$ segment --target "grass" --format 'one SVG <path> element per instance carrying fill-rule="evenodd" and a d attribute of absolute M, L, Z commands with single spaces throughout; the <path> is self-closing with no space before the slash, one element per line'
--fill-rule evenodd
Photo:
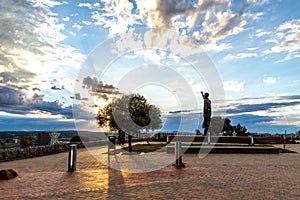
<path fill-rule="evenodd" d="M 151 144 L 151 143 L 149 144 L 138 144 L 132 145 L 132 152 L 136 152 L 140 153 L 144 152 L 145 153 L 153 152 L 160 149 L 166 145 L 162 143 Z M 127 148 L 129 147 L 123 147 L 122 149 L 126 151 L 130 150 Z"/>
<path fill-rule="evenodd" d="M 231 146 L 236 147 L 272 147 L 272 145 L 266 144 L 257 144 L 253 145 L 243 144 L 209 144 L 193 143 L 189 146 L 210 146 L 223 147 L 227 147 Z"/>
<path fill-rule="evenodd" d="M 166 144 L 164 143 L 157 143 L 151 144 L 151 143 L 149 144 L 136 144 L 132 145 L 132 152 L 143 153 L 141 152 L 147 153 L 156 151 L 166 146 Z M 243 145 L 235 144 L 234 145 L 230 144 L 216 144 L 213 146 L 217 146 L 224 147 L 228 146 L 247 147 L 272 147 L 272 145 L 264 144 L 258 144 L 251 146 L 247 145 Z M 297 152 L 286 149 L 279 148 L 279 153 L 297 153 Z M 198 144 L 192 143 L 191 146 L 212 146 L 214 145 L 206 144 Z M 128 147 L 123 147 L 122 150 L 128 151 Z"/>
<path fill-rule="evenodd" d="M 285 149 L 280 148 L 279 151 L 279 153 L 298 153 L 296 152 L 291 150 Z"/>

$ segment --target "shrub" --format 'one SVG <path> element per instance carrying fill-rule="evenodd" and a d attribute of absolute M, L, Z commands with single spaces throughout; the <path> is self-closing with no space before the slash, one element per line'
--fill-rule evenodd
<path fill-rule="evenodd" d="M 29 141 L 25 139 L 24 139 L 20 141 L 20 146 L 23 148 L 25 148 L 29 146 Z"/>
<path fill-rule="evenodd" d="M 30 146 L 34 146 L 35 142 L 35 139 L 33 135 L 28 135 L 30 136 L 26 136 L 24 139 L 28 141 Z"/>

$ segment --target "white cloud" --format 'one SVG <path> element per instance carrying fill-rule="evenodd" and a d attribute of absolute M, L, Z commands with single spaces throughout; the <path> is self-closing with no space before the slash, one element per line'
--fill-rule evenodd
<path fill-rule="evenodd" d="M 247 48 L 248 51 L 254 51 L 258 48 L 251 47 L 253 48 Z"/>
<path fill-rule="evenodd" d="M 227 81 L 223 82 L 224 89 L 227 91 L 230 91 L 239 92 L 244 90 L 244 86 L 245 82 L 231 81 Z"/>
<path fill-rule="evenodd" d="M 277 43 L 279 42 L 275 39 L 271 39 L 273 38 L 265 40 L 267 43 Z"/>
<path fill-rule="evenodd" d="M 224 57 L 224 59 L 225 61 L 234 60 L 242 59 L 247 58 L 254 57 L 258 56 L 257 53 L 239 53 L 237 54 L 229 54 Z"/>
<path fill-rule="evenodd" d="M 241 15 L 230 10 L 225 10 L 227 11 L 211 12 L 211 13 L 202 24 L 203 29 L 201 32 L 201 36 L 202 40 L 215 41 L 213 42 L 218 41 L 223 39 L 230 35 L 236 35 L 245 30 L 244 27 L 247 23 L 245 16 Z"/>
<path fill-rule="evenodd" d="M 83 26 L 76 23 L 72 25 L 72 28 L 78 29 L 79 30 L 83 28 Z"/>
<path fill-rule="evenodd" d="M 128 32 L 130 29 L 134 29 L 135 25 L 145 25 L 149 28 L 159 28 L 176 30 L 181 35 L 192 35 L 197 41 L 215 48 L 214 51 L 221 51 L 230 48 L 229 44 L 223 43 L 216 45 L 222 40 L 231 35 L 236 35 L 244 31 L 249 21 L 257 20 L 263 13 L 250 13 L 249 11 L 245 12 L 245 9 L 249 6 L 261 5 L 267 1 L 250 1 L 241 5 L 238 10 L 231 9 L 232 3 L 230 0 L 219 1 L 203 0 L 196 2 L 188 0 L 155 0 L 151 1 L 145 0 L 136 0 L 136 8 L 134 8 L 132 3 L 128 0 L 121 1 L 115 0 L 103 0 L 104 6 L 102 12 L 95 11 L 91 14 L 95 25 L 101 26 L 109 29 L 109 36 L 112 37 L 116 35 Z M 91 5 L 85 5 L 89 7 Z"/>
<path fill-rule="evenodd" d="M 89 26 L 93 23 L 92 22 L 83 20 L 82 23 L 88 26 Z"/>
<path fill-rule="evenodd" d="M 262 37 L 266 35 L 268 35 L 272 33 L 270 32 L 264 31 L 260 29 L 261 30 L 257 30 L 255 35 L 257 38 Z"/>
<path fill-rule="evenodd" d="M 278 79 L 279 78 L 269 76 L 267 77 L 264 79 L 263 78 L 263 83 L 268 84 L 275 84 Z"/>
<path fill-rule="evenodd" d="M 61 19 L 66 22 L 70 21 L 70 18 L 69 17 L 65 17 Z"/>
<path fill-rule="evenodd" d="M 291 52 L 287 54 L 283 59 L 276 61 L 278 63 L 290 60 L 296 58 L 300 58 L 300 52 Z"/>
<path fill-rule="evenodd" d="M 261 12 L 257 12 L 259 13 L 245 13 L 246 18 L 251 19 L 255 21 L 257 21 L 265 14 Z M 259 6 L 257 4 L 254 5 Z"/>
<path fill-rule="evenodd" d="M 294 19 L 289 21 L 288 21 L 280 25 L 278 28 L 279 31 L 290 30 L 293 32 L 298 31 L 299 31 L 300 21 L 300 19 Z"/>
<path fill-rule="evenodd" d="M 273 108 L 268 112 L 268 116 L 271 116 L 275 119 L 271 122 L 274 124 L 279 125 L 281 125 L 300 126 L 300 119 L 299 115 L 300 109 L 300 105 L 295 105 L 293 106 L 289 106 L 277 108 Z"/>
<path fill-rule="evenodd" d="M 247 0 L 248 3 L 259 5 L 263 5 L 269 3 L 269 0 Z"/>
<path fill-rule="evenodd" d="M 120 0 L 108 0 L 104 2 L 102 2 L 106 4 L 101 12 L 95 11 L 92 12 L 92 17 L 91 17 L 94 21 L 94 25 L 102 26 L 109 29 L 109 36 L 112 37 L 118 34 L 126 33 L 129 30 L 130 26 L 140 24 L 140 22 L 138 22 L 138 15 L 133 13 L 132 14 L 133 8 L 134 8 L 132 3 L 128 0 L 118 1 Z"/>
<path fill-rule="evenodd" d="M 84 58 L 84 56 L 71 46 L 63 44 L 66 37 L 62 32 L 65 28 L 54 15 L 48 16 L 44 14 L 49 12 L 49 7 L 57 6 L 62 4 L 54 1 L 35 1 L 35 5 L 28 1 L 21 0 L 17 1 L 3 0 L 2 3 L 12 9 L 5 9 L 5 7 L 0 7 L 1 14 L 0 21 L 4 22 L 0 30 L 0 42 L 1 46 L 0 53 L 0 61 L 1 71 L 5 72 L 0 77 L 3 84 L 8 84 L 12 87 L 20 88 L 24 94 L 31 96 L 35 93 L 41 94 L 50 90 L 52 79 L 59 79 L 60 85 L 65 85 L 68 90 L 61 91 L 61 93 L 69 94 L 68 92 L 74 89 L 68 86 L 71 81 L 76 75 L 76 70 L 78 70 Z M 59 99 L 63 94 L 60 96 L 56 94 L 54 98 Z M 70 18 L 64 18 L 64 21 L 68 21 Z"/>
<path fill-rule="evenodd" d="M 80 3 L 79 2 L 78 7 L 85 7 L 91 10 L 100 6 L 100 4 L 98 3 L 90 4 L 92 3 Z"/>
<path fill-rule="evenodd" d="M 32 0 L 32 2 L 34 2 L 36 6 L 40 6 L 45 7 L 43 6 L 49 7 L 53 7 L 67 3 L 65 2 L 61 2 L 53 0 Z"/>
<path fill-rule="evenodd" d="M 274 40 L 273 38 L 268 40 L 268 42 L 272 42 L 276 45 L 264 51 L 264 54 L 267 55 L 273 53 L 287 53 L 287 55 L 282 59 L 276 62 L 281 62 L 292 59 L 293 58 L 298 58 L 299 56 L 300 44 L 300 19 L 295 19 L 288 21 L 281 24 L 277 29 L 275 34 L 276 38 Z"/>
<path fill-rule="evenodd" d="M 205 49 L 205 51 L 215 51 L 220 52 L 225 50 L 232 49 L 232 47 L 231 43 L 222 43 L 218 44 L 214 43 L 211 43 L 204 45 L 203 49 Z"/>

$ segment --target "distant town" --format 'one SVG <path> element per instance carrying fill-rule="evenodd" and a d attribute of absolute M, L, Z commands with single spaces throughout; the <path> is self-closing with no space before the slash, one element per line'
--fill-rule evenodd
<path fill-rule="evenodd" d="M 19 144 L 21 140 L 25 139 L 32 140 L 34 144 L 34 145 L 38 146 L 39 145 L 45 145 L 50 144 L 50 139 L 49 133 L 53 132 L 51 131 L 1 131 L 0 134 L 0 148 L 8 148 L 19 147 Z M 71 138 L 78 134 L 78 132 L 76 131 L 59 131 L 60 135 L 59 137 L 59 141 L 64 142 L 68 142 L 72 139 Z M 45 142 L 41 141 L 43 140 L 43 136 L 49 137 Z"/>
<path fill-rule="evenodd" d="M 34 146 L 46 145 L 50 145 L 51 139 L 50 135 L 54 131 L 0 131 L 0 149 L 3 149 L 20 147 L 20 141 L 25 139 L 31 141 L 31 145 Z M 82 137 L 86 137 L 87 140 L 92 141 L 99 140 L 99 132 L 80 131 L 72 130 L 66 130 L 64 131 L 58 131 L 59 133 L 57 140 L 58 143 L 68 143 L 74 138 L 78 137 L 78 136 Z M 187 135 L 196 134 L 198 133 L 190 133 L 178 132 L 159 132 L 150 137 L 162 137 L 166 135 L 175 135 L 173 134 L 182 135 Z M 293 133 L 289 133 L 284 136 L 288 139 L 299 141 L 300 139 L 300 131 Z M 250 133 L 256 137 L 283 137 L 283 134 L 271 134 L 263 133 L 265 134 L 255 133 Z M 114 133 L 104 133 L 103 135 L 112 134 L 116 134 Z M 141 134 L 140 138 L 143 137 L 142 134 Z M 103 136 L 102 139 L 106 139 Z"/>

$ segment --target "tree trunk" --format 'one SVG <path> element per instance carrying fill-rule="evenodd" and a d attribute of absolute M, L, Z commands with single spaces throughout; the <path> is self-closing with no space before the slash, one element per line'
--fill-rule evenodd
<path fill-rule="evenodd" d="M 129 152 L 132 152 L 132 135 L 128 135 L 128 142 Z"/>

